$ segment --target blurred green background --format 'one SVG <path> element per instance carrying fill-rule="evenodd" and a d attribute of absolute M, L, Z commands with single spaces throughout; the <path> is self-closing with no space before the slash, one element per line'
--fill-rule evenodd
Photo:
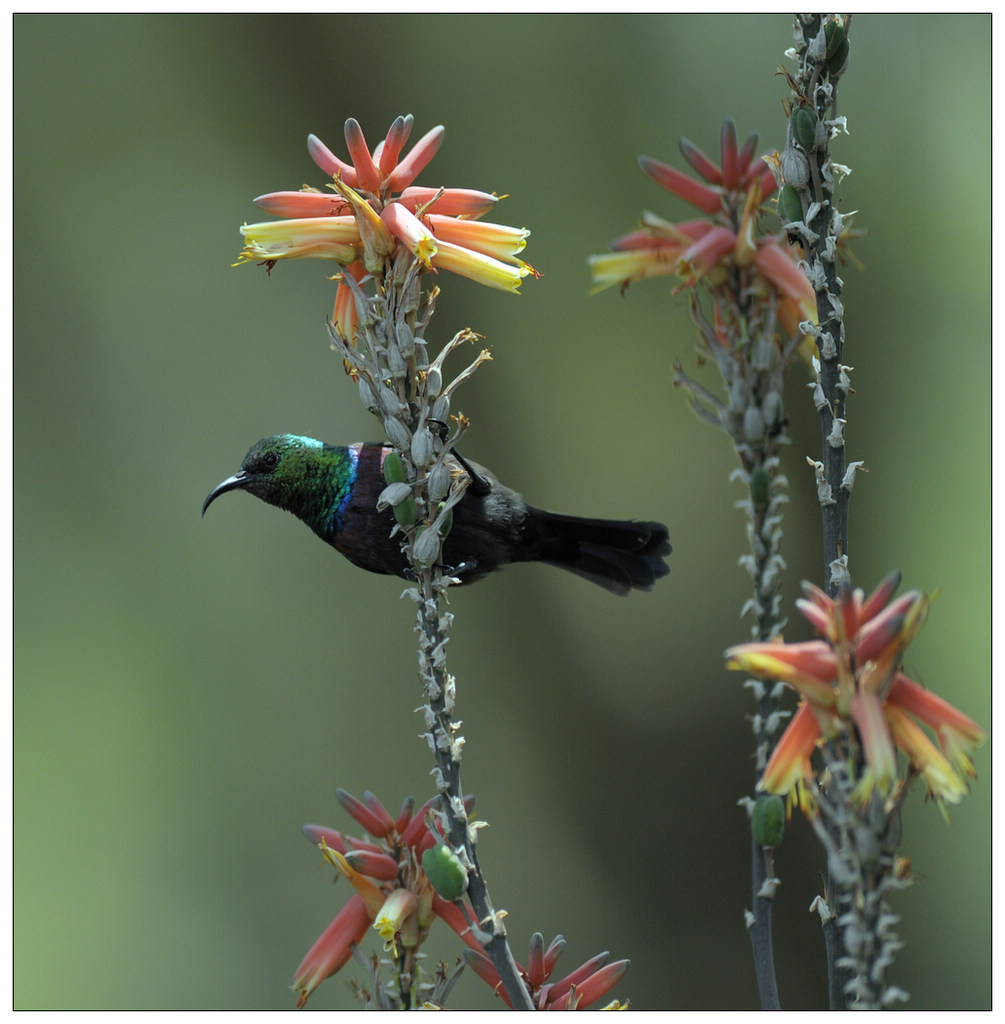
<path fill-rule="evenodd" d="M 474 421 L 464 450 L 542 506 L 582 514 L 660 518 L 671 525 L 673 574 L 654 592 L 621 601 L 566 574 L 520 565 L 451 598 L 457 618 L 450 650 L 466 738 L 465 783 L 491 827 L 481 834 L 481 859 L 521 960 L 533 931 L 567 936 L 567 970 L 603 948 L 633 965 L 617 992 L 639 1008 L 753 1008 L 757 999 L 742 911 L 749 905 L 746 822 L 735 802 L 751 785 L 750 697 L 722 666 L 722 649 L 745 637 L 744 522 L 727 438 L 696 421 L 670 383 L 673 360 L 695 366 L 685 300 L 659 282 L 589 297 L 586 257 L 632 227 L 645 207 L 677 220 L 693 214 L 638 172 L 639 152 L 682 166 L 676 139 L 685 134 L 714 156 L 724 116 L 772 150 L 782 144 L 784 80 L 774 75 L 792 38 L 790 17 L 389 16 L 379 17 L 21 16 L 15 19 L 15 1004 L 22 1008 L 290 1008 L 292 970 L 347 896 L 298 831 L 304 821 L 349 825 L 332 792 L 373 790 L 390 806 L 433 793 L 419 716 L 411 606 L 398 600 L 401 582 L 357 572 L 292 519 L 240 495 L 199 516 L 200 502 L 260 435 L 289 430 L 343 443 L 375 435 L 323 331 L 333 293 L 321 261 L 232 269 L 256 194 L 322 181 L 304 146 L 313 131 L 343 156 L 342 122 L 354 115 L 374 144 L 397 113 L 415 114 L 415 137 L 443 122 L 445 145 L 420 181 L 508 193 L 495 219 L 533 230 L 526 257 L 545 275 L 514 298 L 443 274 L 434 338 L 471 325 L 495 353 L 457 402 Z M 856 17 L 839 107 L 851 126 L 833 154 L 852 169 L 839 202 L 869 234 L 854 247 L 867 269 L 844 268 L 849 363 L 855 367 L 848 456 L 867 462 L 851 503 L 852 570 L 866 588 L 898 566 L 907 586 L 942 590 L 925 631 L 908 652 L 908 671 L 990 726 L 989 17 Z M 906 946 L 890 975 L 920 1009 L 990 1006 L 990 747 L 983 748 L 972 795 L 945 820 L 917 791 L 908 802 L 903 842 L 919 881 L 896 900 Z M 823 857 L 800 820 L 779 853 L 776 961 L 786 1008 L 824 1006 L 823 946 L 810 907 Z M 788 398 L 787 609 L 802 578 L 820 579 L 819 518 L 805 457 L 819 448 L 810 397 L 798 371 Z M 341 976 L 316 992 L 311 1008 L 354 1006 Z M 472 975 L 463 979 L 452 1005 L 500 1005 Z M 458 946 L 440 925 L 430 951 L 452 960 Z M 793 614 L 789 637 L 809 635 Z"/>

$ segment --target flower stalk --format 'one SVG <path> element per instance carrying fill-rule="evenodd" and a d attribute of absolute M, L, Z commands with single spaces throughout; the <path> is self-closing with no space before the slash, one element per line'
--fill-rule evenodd
<path fill-rule="evenodd" d="M 640 228 L 612 242 L 612 252 L 590 258 L 594 281 L 598 287 L 669 274 L 680 281 L 675 290 L 688 289 L 692 317 L 698 330 L 700 359 L 718 367 L 725 397 L 719 397 L 675 364 L 674 378 L 698 417 L 728 434 L 740 464 L 733 474 L 747 492 L 737 504 L 746 514 L 749 552 L 739 559 L 754 587 L 740 614 L 751 616 L 752 639 L 765 641 L 782 630 L 781 598 L 783 518 L 788 482 L 780 470 L 781 449 L 788 441 L 782 398 L 785 378 L 804 342 L 797 325 L 813 318 L 813 292 L 781 235 L 768 232 L 774 216 L 767 203 L 777 187 L 769 162 L 757 156 L 757 134 L 739 145 L 733 121 L 725 121 L 720 134 L 721 163 L 717 165 L 690 140 L 681 139 L 680 150 L 701 181 L 648 156 L 638 159 L 641 169 L 660 185 L 705 213 L 703 218 L 673 223 L 646 212 Z M 747 917 L 763 1009 L 779 1008 L 771 939 L 771 904 L 776 886 L 771 848 L 752 837 L 752 910 Z M 752 721 L 755 740 L 757 777 L 763 770 L 787 713 L 779 703 L 784 687 L 754 678 L 747 681 L 758 705 Z M 747 797 L 742 802 L 752 814 L 756 801 Z"/>
<path fill-rule="evenodd" d="M 533 269 L 517 257 L 529 232 L 476 219 L 495 204 L 495 197 L 472 190 L 422 188 L 413 184 L 442 143 L 443 127 L 434 128 L 402 157 L 412 125 L 411 115 L 395 119 L 385 139 L 371 152 L 358 122 L 348 119 L 344 133 L 351 162 L 341 160 L 313 135 L 308 144 L 313 159 L 331 179 L 328 193 L 313 189 L 268 194 L 255 201 L 263 208 L 290 219 L 244 226 L 242 261 L 263 261 L 270 269 L 278 260 L 302 256 L 323 257 L 342 265 L 329 335 L 367 410 L 378 417 L 394 450 L 384 458 L 386 487 L 377 506 L 391 505 L 414 583 L 406 592 L 417 606 L 418 673 L 427 699 L 423 712 L 440 800 L 441 830 L 467 872 L 467 896 L 475 915 L 468 938 L 488 955 L 513 1006 L 530 1009 L 529 996 L 507 942 L 503 911 L 494 908 L 478 859 L 476 844 L 479 823 L 469 819 L 459 773 L 463 740 L 453 719 L 457 683 L 446 669 L 446 647 L 453 615 L 442 607 L 456 567 L 442 565 L 442 543 L 450 530 L 453 506 L 461 500 L 470 481 L 462 460 L 453 457 L 454 446 L 470 424 L 463 414 L 450 412 L 455 389 L 490 357 L 484 349 L 470 365 L 445 385 L 445 357 L 477 335 L 462 330 L 432 359 L 425 338 L 439 288 L 422 291 L 424 276 L 445 269 L 500 290 L 515 291 Z M 398 895 L 378 920 L 390 951 L 405 954 L 421 940 L 414 913 L 421 893 Z M 410 967 L 399 959 L 401 998 L 404 1002 L 411 983 Z M 373 882 L 363 889 L 375 900 Z M 349 955 L 340 949 L 334 963 Z M 339 868 L 354 870 L 348 861 Z"/>
<path fill-rule="evenodd" d="M 837 83 L 847 67 L 849 56 L 848 33 L 851 15 L 798 15 L 795 21 L 795 48 L 788 53 L 796 61 L 796 73 L 787 77 L 793 93 L 787 104 L 788 121 L 786 147 L 777 160 L 780 188 L 778 209 L 790 239 L 798 241 L 804 252 L 803 269 L 813 289 L 816 311 L 815 323 L 807 320 L 799 326 L 814 343 L 814 368 L 818 377 L 813 399 L 820 418 L 822 453 L 820 462 L 809 460 L 817 475 L 818 497 L 821 506 L 826 588 L 833 598 L 849 579 L 848 506 L 855 473 L 848 474 L 845 451 L 846 401 L 852 390 L 849 375 L 852 368 L 843 364 L 845 336 L 842 281 L 837 272 L 839 246 L 846 218 L 834 204 L 834 185 L 850 170 L 831 161 L 829 145 L 832 138 L 847 130 L 845 119 L 837 115 Z"/>
<path fill-rule="evenodd" d="M 462 415 L 455 416 L 455 429 L 445 437 L 442 428 L 450 418 L 450 402 L 455 388 L 489 358 L 485 350 L 447 386 L 442 388 L 443 362 L 461 344 L 477 339 L 471 331 L 462 331 L 452 339 L 432 362 L 428 358 L 423 330 L 431 315 L 436 293 L 423 297 L 419 290 L 421 263 L 403 256 L 404 273 L 387 275 L 380 296 L 367 297 L 351 275 L 345 279 L 356 301 L 357 327 L 354 346 L 347 343 L 334 325 L 330 325 L 332 343 L 359 384 L 364 404 L 382 419 L 386 433 L 398 451 L 417 521 L 400 529 L 416 583 L 405 591 L 417 608 L 418 672 L 428 701 L 423 709 L 427 740 L 435 761 L 434 777 L 443 801 L 444 834 L 454 849 L 462 852 L 468 872 L 467 894 L 476 915 L 478 937 L 515 1005 L 524 1005 L 527 997 L 506 939 L 503 914 L 495 909 L 479 864 L 476 845 L 479 823 L 468 819 L 459 769 L 464 741 L 453 719 L 457 683 L 446 667 L 446 647 L 454 615 L 442 608 L 444 595 L 451 582 L 450 568 L 441 565 L 440 556 L 449 511 L 463 495 L 470 478 L 450 473 L 446 459 L 469 423 Z"/>
<path fill-rule="evenodd" d="M 898 919 L 889 906 L 889 896 L 911 883 L 897 854 L 901 836 L 901 809 L 912 782 L 921 778 L 929 796 L 942 806 L 962 800 L 975 773 L 972 757 L 986 735 L 974 721 L 902 673 L 900 665 L 905 649 L 925 624 L 931 599 L 915 590 L 893 599 L 901 576 L 892 572 L 869 597 L 845 585 L 837 601 L 808 582 L 797 606 L 821 638 L 801 643 L 757 642 L 737 645 L 726 651 L 727 667 L 790 684 L 804 700 L 769 759 L 758 789 L 783 796 L 806 812 L 827 854 L 831 888 L 813 903 L 820 914 L 831 964 L 830 985 L 832 1005 L 877 1009 L 907 998 L 903 990 L 886 982 L 887 971 L 901 945 L 894 929 Z M 899 769 L 898 750 L 906 758 L 906 772 Z M 815 768 L 811 760 L 818 751 L 823 768 Z M 924 730 L 935 733 L 937 746 Z"/>
<path fill-rule="evenodd" d="M 847 472 L 845 447 L 846 401 L 851 389 L 850 368 L 842 363 L 845 338 L 841 280 L 837 273 L 838 244 L 844 222 L 833 201 L 835 178 L 849 172 L 830 161 L 829 140 L 847 126 L 837 116 L 837 84 L 849 60 L 848 32 L 850 16 L 826 15 L 797 15 L 794 29 L 795 47 L 788 53 L 796 62 L 796 73 L 787 76 L 793 95 L 787 106 L 787 145 L 778 159 L 780 191 L 778 208 L 790 238 L 799 242 L 805 254 L 804 271 L 814 290 L 817 323 L 800 325 L 816 344 L 813 365 L 818 379 L 812 393 L 820 421 L 822 455 L 819 461 L 806 457 L 814 472 L 822 519 L 825 589 L 833 598 L 850 585 L 848 521 L 848 505 L 855 474 Z M 847 1007 L 855 981 L 852 976 L 844 936 L 838 929 L 840 906 L 865 897 L 861 891 L 853 896 L 850 870 L 843 872 L 830 856 L 830 886 L 837 909 L 821 916 L 827 939 L 831 1008 Z M 830 810 L 830 847 L 848 834 L 839 782 L 845 776 L 840 770 L 833 777 L 832 798 L 824 806 Z M 858 872 L 859 888 L 876 894 L 865 872 Z M 883 847 L 886 833 L 874 833 L 873 840 Z M 838 749 L 837 758 L 848 751 Z"/>

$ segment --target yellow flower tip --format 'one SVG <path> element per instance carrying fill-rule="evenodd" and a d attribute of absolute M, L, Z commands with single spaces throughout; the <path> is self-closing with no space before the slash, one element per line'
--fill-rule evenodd
<path fill-rule="evenodd" d="M 821 737 L 820 727 L 811 705 L 804 701 L 797 710 L 772 753 L 758 786 L 760 790 L 781 795 L 789 795 L 798 786 L 813 779 L 810 757 Z"/>
<path fill-rule="evenodd" d="M 415 893 L 408 889 L 396 889 L 386 898 L 372 925 L 384 941 L 384 950 L 397 956 L 396 939 L 400 937 L 405 948 L 414 948 L 417 937 L 417 930 L 414 935 L 409 923 L 417 925 L 415 914 L 418 904 L 418 899 Z"/>
<path fill-rule="evenodd" d="M 429 214 L 427 218 L 431 229 L 437 239 L 447 241 L 501 260 L 511 260 L 526 247 L 526 240 L 530 234 L 529 230 L 505 225 L 436 214 Z"/>
<path fill-rule="evenodd" d="M 270 274 L 277 261 L 276 259 L 261 259 L 250 253 L 245 248 L 231 267 L 233 268 L 242 266 L 250 262 L 254 262 L 259 265 L 265 265 L 268 273 Z"/>
<path fill-rule="evenodd" d="M 323 835 L 318 845 L 325 860 L 339 871 L 342 875 L 348 879 L 355 873 L 341 852 L 328 846 L 326 839 Z"/>
<path fill-rule="evenodd" d="M 353 887 L 364 902 L 371 916 L 375 916 L 380 910 L 384 902 L 384 895 L 378 886 L 372 881 L 353 868 L 342 854 L 328 846 L 323 837 L 319 846 L 326 861 L 337 869 Z"/>
<path fill-rule="evenodd" d="M 879 791 L 884 797 L 888 794 L 897 775 L 896 751 L 884 713 L 883 701 L 874 693 L 861 691 L 853 695 L 849 703 L 849 712 L 861 736 L 865 757 L 866 767 L 859 785 L 862 789 L 863 802 L 869 799 L 874 789 Z"/>
<path fill-rule="evenodd" d="M 837 658 L 825 641 L 808 641 L 800 643 L 761 642 L 735 645 L 724 652 L 727 668 L 749 672 L 757 676 L 781 680 L 789 684 L 801 694 L 823 708 L 833 708 L 835 701 L 834 683 L 838 674 Z"/>
<path fill-rule="evenodd" d="M 353 217 L 345 215 L 290 219 L 241 225 L 240 231 L 246 240 L 239 262 L 262 261 L 277 261 L 281 259 L 311 257 L 331 259 L 343 264 L 353 262 L 357 257 L 356 247 L 360 240 L 360 234 Z"/>
<path fill-rule="evenodd" d="M 865 767 L 851 794 L 851 800 L 858 808 L 865 808 L 870 802 L 874 792 L 878 791 L 883 798 L 890 792 L 890 779 L 885 780 L 885 785 L 869 767 Z"/>
<path fill-rule="evenodd" d="M 734 259 L 738 267 L 749 267 L 754 261 L 757 249 L 757 243 L 755 235 L 756 219 L 757 212 L 760 201 L 760 186 L 756 185 L 748 190 L 746 197 L 739 227 L 737 231 L 737 239 L 734 251 Z"/>
<path fill-rule="evenodd" d="M 518 292 L 522 279 L 533 270 L 526 264 L 514 266 L 450 242 L 440 241 L 438 245 L 438 250 L 432 259 L 433 268 L 448 270 L 487 286 L 511 292 Z"/>
<path fill-rule="evenodd" d="M 986 734 L 982 729 L 977 737 L 956 731 L 950 727 L 944 726 L 938 730 L 940 745 L 948 760 L 958 774 L 976 779 L 977 775 L 972 757 L 972 753 L 986 741 Z"/>
<path fill-rule="evenodd" d="M 429 268 L 438 250 L 438 243 L 424 223 L 401 203 L 393 202 L 383 208 L 380 217 L 390 233 L 404 243 L 408 248 L 425 267 Z"/>
<path fill-rule="evenodd" d="M 437 253 L 437 246 L 435 242 L 430 236 L 421 240 L 414 250 L 414 254 L 419 262 L 426 268 L 431 268 L 432 257 Z"/>
<path fill-rule="evenodd" d="M 676 272 L 677 259 L 681 250 L 679 245 L 618 251 L 589 256 L 588 261 L 596 291 L 615 285 L 622 286 L 639 279 L 658 276 L 673 276 Z"/>
<path fill-rule="evenodd" d="M 297 969 L 290 987 L 298 993 L 297 1007 L 303 1007 L 313 991 L 320 983 L 343 967 L 350 960 L 352 945 L 361 941 L 370 925 L 371 917 L 360 896 L 353 896 L 346 904 L 310 949 Z"/>
<path fill-rule="evenodd" d="M 336 179 L 334 185 L 336 190 L 351 206 L 362 245 L 362 262 L 368 271 L 376 272 L 382 269 L 385 258 L 391 254 L 395 247 L 395 239 L 376 211 L 362 196 L 353 189 Z"/>
<path fill-rule="evenodd" d="M 901 708 L 887 701 L 885 713 L 894 741 L 907 755 L 914 770 L 921 775 L 927 787 L 929 795 L 938 801 L 957 803 L 968 791 L 968 786 L 964 778 L 955 771 L 951 763 L 936 747 L 916 722 Z"/>

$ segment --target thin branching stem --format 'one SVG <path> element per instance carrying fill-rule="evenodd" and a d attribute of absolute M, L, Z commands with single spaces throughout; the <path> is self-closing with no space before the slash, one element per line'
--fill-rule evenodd
<path fill-rule="evenodd" d="M 837 117 L 837 84 L 847 65 L 849 16 L 810 14 L 795 17 L 797 71 L 789 80 L 793 90 L 786 149 L 779 162 L 787 185 L 796 192 L 804 214 L 801 222 L 787 226 L 801 241 L 805 256 L 804 268 L 816 296 L 817 322 L 802 325 L 816 342 L 817 381 L 813 398 L 820 417 L 821 460 L 807 459 L 814 468 L 822 518 L 825 590 L 835 599 L 850 588 L 848 508 L 855 471 L 862 463 L 846 463 L 847 398 L 851 392 L 850 367 L 844 364 L 845 329 L 841 279 L 836 271 L 844 219 L 834 203 L 834 181 L 847 170 L 832 162 L 829 142 L 844 129 L 843 119 Z M 819 901 L 828 959 L 831 1008 L 878 1008 L 904 997 L 900 989 L 886 986 L 886 972 L 901 944 L 892 928 L 897 919 L 888 909 L 886 896 L 898 886 L 895 853 L 900 837 L 899 791 L 889 798 L 862 786 L 862 753 L 857 735 L 851 730 L 832 738 L 824 747 L 825 770 L 815 793 L 813 823 L 828 859 L 828 893 Z"/>
<path fill-rule="evenodd" d="M 370 298 L 348 273 L 343 277 L 355 296 L 359 323 L 354 346 L 330 327 L 333 345 L 359 383 L 363 404 L 378 416 L 399 455 L 417 514 L 415 523 L 401 528 L 402 542 L 416 585 L 406 592 L 417 604 L 418 670 L 427 700 L 424 710 L 427 739 L 435 760 L 434 774 L 441 801 L 438 825 L 468 872 L 467 896 L 476 917 L 471 929 L 496 968 L 508 998 L 515 1008 L 532 1009 L 527 989 L 509 947 L 503 920 L 506 912 L 495 910 L 476 854 L 478 823 L 468 819 L 460 773 L 461 754 L 464 742 L 453 719 L 457 682 L 447 670 L 446 652 L 453 615 L 443 609 L 451 569 L 441 564 L 442 539 L 449 532 L 450 510 L 462 497 L 469 481 L 465 474 L 448 473 L 445 460 L 468 423 L 462 415 L 454 417 L 457 427 L 448 434 L 451 401 L 455 389 L 489 357 L 484 351 L 449 383 L 443 381 L 444 359 L 462 344 L 476 339 L 472 331 L 462 331 L 444 346 L 436 358 L 429 360 L 424 334 L 437 292 L 421 295 L 419 269 L 406 252 L 388 270 Z"/>

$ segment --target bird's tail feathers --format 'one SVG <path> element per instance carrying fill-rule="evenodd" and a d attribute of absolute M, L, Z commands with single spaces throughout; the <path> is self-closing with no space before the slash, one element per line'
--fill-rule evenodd
<path fill-rule="evenodd" d="M 658 579 L 668 574 L 669 568 L 663 558 L 672 551 L 666 526 L 655 522 L 622 521 L 574 517 L 531 508 L 528 528 L 533 535 L 533 542 L 525 547 L 528 557 L 562 568 L 599 585 L 613 593 L 624 596 L 633 589 L 650 590 Z"/>

